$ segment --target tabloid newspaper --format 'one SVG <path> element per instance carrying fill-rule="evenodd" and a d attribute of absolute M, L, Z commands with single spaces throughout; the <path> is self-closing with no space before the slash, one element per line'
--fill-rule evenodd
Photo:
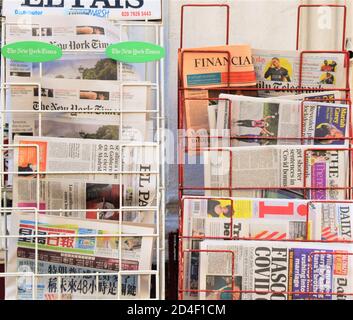
<path fill-rule="evenodd" d="M 332 146 L 315 146 L 314 148 L 306 146 L 259 146 L 255 147 L 241 147 L 225 148 L 218 150 L 204 151 L 204 176 L 206 188 L 217 188 L 221 190 L 207 190 L 205 196 L 230 196 L 228 187 L 233 189 L 232 196 L 243 197 L 270 197 L 275 198 L 283 196 L 293 198 L 304 198 L 322 200 L 339 200 L 346 199 L 349 183 L 347 173 L 349 162 L 349 151 L 344 149 L 336 149 Z M 278 194 L 275 189 L 283 189 Z M 270 194 L 263 193 L 266 189 Z"/>
<path fill-rule="evenodd" d="M 41 1 L 35 0 L 3 0 L 3 10 L 2 14 L 7 17 L 11 16 L 15 16 L 19 17 L 24 16 L 64 16 L 71 15 L 76 17 L 79 16 L 86 16 L 103 18 L 108 19 L 131 20 L 158 20 L 162 19 L 162 0 L 85 0 L 45 0 Z"/>
<path fill-rule="evenodd" d="M 153 238 L 146 236 L 154 233 L 154 227 L 129 224 L 122 224 L 120 232 L 118 223 L 108 223 L 42 215 L 38 216 L 37 230 L 35 215 L 31 213 L 16 212 L 11 218 L 11 235 L 20 237 L 9 240 L 9 260 L 7 272 L 22 273 L 18 278 L 12 277 L 6 277 L 6 299 L 32 300 L 32 289 L 36 287 L 36 300 L 56 300 L 60 298 L 65 300 L 78 299 L 117 299 L 119 290 L 118 279 L 118 272 L 125 270 L 136 271 L 140 270 L 145 271 L 151 270 Z M 121 276 L 121 298 L 148 298 L 150 294 L 150 276 L 146 275 L 141 276 L 133 275 Z M 65 274 L 93 274 L 98 273 L 110 273 L 114 275 L 80 275 L 65 276 Z M 36 232 L 42 237 L 38 237 L 37 244 L 38 264 L 35 266 L 36 246 Z M 36 286 L 33 286 L 33 280 L 32 273 L 38 273 Z M 57 274 L 63 274 L 60 281 Z M 144 237 L 136 236 L 143 233 Z M 120 239 L 118 234 L 124 234 Z"/>
<path fill-rule="evenodd" d="M 231 45 L 226 46 L 195 48 L 183 50 L 179 53 L 179 68 L 180 76 L 183 82 L 182 86 L 185 88 L 190 88 L 190 90 L 184 90 L 183 94 L 186 119 L 187 135 L 189 138 L 189 144 L 202 147 L 208 146 L 208 141 L 207 137 L 209 129 L 207 109 L 209 104 L 208 99 L 215 95 L 209 90 L 194 90 L 198 88 L 204 88 L 234 86 L 245 87 L 254 86 L 256 83 L 254 68 L 251 57 L 251 48 L 247 45 Z"/>
<path fill-rule="evenodd" d="M 13 107 L 11 130 L 13 134 L 39 135 L 38 128 L 40 122 L 43 136 L 50 136 L 80 138 L 102 138 L 109 139 L 109 133 L 114 140 L 121 140 L 144 141 L 147 136 L 147 115 L 142 112 L 150 110 L 151 96 L 151 86 L 150 82 L 128 83 L 122 83 L 115 81 L 101 81 L 93 82 L 89 80 L 71 80 L 42 78 L 41 97 L 39 97 L 39 87 L 31 85 L 25 86 L 12 86 L 10 90 L 10 97 L 7 103 Z M 120 116 L 122 116 L 122 129 L 120 132 Z M 121 114 L 108 111 L 122 111 L 125 112 Z M 47 111 L 41 114 L 41 122 L 39 118 L 40 111 Z M 90 126 L 88 118 L 94 119 Z M 106 131 L 113 129 L 114 133 Z M 88 121 L 87 126 L 84 124 Z"/>
<path fill-rule="evenodd" d="M 302 300 L 306 299 L 327 300 L 351 300 L 352 296 L 347 294 L 352 292 L 353 286 L 353 244 L 298 242 L 245 241 L 240 240 L 234 241 L 218 241 L 206 240 L 201 243 L 200 249 L 207 252 L 200 253 L 200 290 L 204 290 L 200 294 L 200 299 L 219 300 Z M 208 252 L 214 250 L 219 252 Z"/>
<path fill-rule="evenodd" d="M 286 91 L 289 94 L 294 94 L 293 89 L 299 88 L 300 84 L 300 68 L 302 73 L 301 78 L 301 88 L 308 89 L 298 92 L 301 93 L 316 91 L 311 88 L 320 89 L 342 89 L 346 88 L 346 74 L 347 68 L 345 55 L 341 53 L 311 53 L 303 54 L 302 59 L 302 67 L 300 64 L 300 51 L 283 51 L 263 50 L 253 49 L 253 61 L 256 74 L 257 83 L 257 87 L 261 89 L 281 89 L 280 91 L 272 90 L 259 90 L 259 95 L 266 96 L 283 95 Z"/>
<path fill-rule="evenodd" d="M 14 168 L 19 174 L 14 176 L 13 187 L 13 207 L 30 208 L 37 208 L 43 211 L 63 209 L 70 216 L 97 219 L 97 209 L 101 209 L 99 215 L 100 219 L 119 220 L 118 211 L 113 211 L 122 207 L 146 207 L 155 205 L 157 198 L 157 174 L 158 163 L 153 145 L 147 143 L 144 147 L 131 144 L 122 144 L 117 141 L 82 139 L 30 137 L 15 136 L 15 145 L 19 146 L 14 153 Z M 139 220 L 139 215 L 137 211 L 135 219 Z M 91 171 L 96 172 L 92 174 L 85 173 Z M 50 172 L 57 172 L 51 175 Z M 121 171 L 121 175 L 116 173 Z"/>
<path fill-rule="evenodd" d="M 349 111 L 349 105 L 345 104 L 277 99 L 248 97 L 236 95 L 222 94 L 219 97 L 226 100 L 219 100 L 217 114 L 217 128 L 218 132 L 217 136 L 227 136 L 231 135 L 231 143 L 227 137 L 220 140 L 220 146 L 251 146 L 258 145 L 262 146 L 280 144 L 278 145 L 301 144 L 330 145 L 338 145 L 348 147 Z M 316 139 L 300 139 L 303 137 Z"/>
<path fill-rule="evenodd" d="M 184 290 L 198 290 L 199 268 L 199 252 L 187 252 L 187 250 L 199 250 L 201 241 L 205 239 L 223 239 L 266 240 L 321 240 L 330 242 L 344 240 L 353 240 L 351 232 L 353 220 L 352 205 L 345 203 L 335 203 L 315 202 L 308 200 L 299 200 L 240 198 L 228 198 L 184 197 L 183 202 L 183 249 L 185 253 L 183 257 L 184 265 Z M 193 299 L 198 297 L 199 292 L 195 291 L 189 293 L 185 291 L 184 296 Z"/>

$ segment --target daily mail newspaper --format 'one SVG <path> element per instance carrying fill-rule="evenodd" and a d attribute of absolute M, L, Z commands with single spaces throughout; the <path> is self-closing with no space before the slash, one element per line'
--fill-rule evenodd
<path fill-rule="evenodd" d="M 328 90 L 334 88 L 346 89 L 346 74 L 347 68 L 345 55 L 341 53 L 309 53 L 303 55 L 302 66 L 300 64 L 300 52 L 296 51 L 283 51 L 263 50 L 253 49 L 253 61 L 255 69 L 258 89 L 281 89 L 280 91 L 272 90 L 259 90 L 259 95 L 264 96 L 269 96 L 282 95 L 286 92 L 292 94 L 297 93 L 291 89 L 299 89 L 300 81 L 300 68 L 302 73 L 301 80 L 301 87 L 309 89 L 298 93 L 314 92 L 312 88 Z"/>
<path fill-rule="evenodd" d="M 6 277 L 6 300 L 32 300 L 33 288 L 35 288 L 36 299 L 42 300 L 75 299 L 116 299 L 119 291 L 118 278 L 118 272 L 124 270 L 133 272 L 140 270 L 146 271 L 151 270 L 153 242 L 153 237 L 140 237 L 134 235 L 141 234 L 148 235 L 153 233 L 154 227 L 129 224 L 122 224 L 120 233 L 118 224 L 81 220 L 68 218 L 39 215 L 36 231 L 36 220 L 33 213 L 16 212 L 12 217 L 10 234 L 19 237 L 9 240 L 8 272 L 24 274 L 17 277 Z M 148 275 L 139 276 L 130 274 L 129 276 L 121 275 L 121 298 L 148 298 L 150 294 L 150 280 Z M 35 264 L 36 248 L 36 232 L 43 237 L 38 237 L 38 262 Z M 34 272 L 39 275 L 35 286 L 32 281 Z M 88 273 L 94 274 L 98 272 L 102 274 L 98 276 L 94 275 L 81 276 Z M 57 274 L 62 274 L 61 282 Z M 82 274 L 69 276 L 69 273 Z M 128 235 L 120 238 L 119 234 Z M 105 273 L 110 273 L 110 275 L 101 275 Z M 91 235 L 102 235 L 97 237 Z"/>
<path fill-rule="evenodd" d="M 351 241 L 352 239 L 353 214 L 352 213 L 353 207 L 351 203 L 339 202 L 320 202 L 312 201 L 309 205 L 308 218 L 312 224 L 311 228 L 314 239 L 326 241 L 340 241 L 344 240 Z"/>
<path fill-rule="evenodd" d="M 207 240 L 202 242 L 200 248 L 206 252 L 200 253 L 200 289 L 205 291 L 200 293 L 200 299 L 219 300 L 304 300 L 308 299 L 321 300 L 351 300 L 353 287 L 353 245 L 349 244 L 301 242 L 241 241 L 217 241 Z M 223 250 L 228 252 L 209 252 L 213 250 Z"/>
<path fill-rule="evenodd" d="M 271 98 L 259 98 L 225 94 L 221 94 L 219 98 L 227 100 L 222 100 L 218 102 L 217 123 L 218 136 L 226 136 L 220 140 L 220 146 L 245 146 L 258 145 L 262 146 L 279 144 L 281 145 L 298 144 L 333 145 L 348 146 L 348 139 L 349 121 L 350 117 L 349 112 L 349 106 L 346 104 L 336 104 L 321 102 L 288 100 Z M 303 137 L 316 139 L 300 139 Z M 227 137 L 231 136 L 231 142 Z"/>
<path fill-rule="evenodd" d="M 25 207 L 38 208 L 42 210 L 55 209 L 118 209 L 121 205 L 128 206 L 146 207 L 155 205 L 158 190 L 156 173 L 158 164 L 154 150 L 155 146 L 146 142 L 144 146 L 123 143 L 117 141 L 105 140 L 77 139 L 44 137 L 27 137 L 15 136 L 15 145 L 19 146 L 14 153 L 14 169 L 20 174 L 14 175 L 13 188 L 13 203 L 15 207 Z M 110 215 L 111 213 L 103 211 L 104 215 Z M 120 194 L 124 195 L 120 201 Z M 48 174 L 53 171 L 57 174 Z"/>
<path fill-rule="evenodd" d="M 307 200 L 263 199 L 230 198 L 184 197 L 183 202 L 183 248 L 185 252 L 183 256 L 184 266 L 184 289 L 196 291 L 184 293 L 184 297 L 192 299 L 198 297 L 199 261 L 199 252 L 187 250 L 199 250 L 201 241 L 208 238 L 228 239 L 261 240 L 317 240 L 330 241 L 353 240 L 351 231 L 353 217 L 351 204 L 336 202 L 338 203 L 315 202 Z"/>
<path fill-rule="evenodd" d="M 251 56 L 251 49 L 249 45 L 231 45 L 226 46 L 195 48 L 182 50 L 179 54 L 179 67 L 180 77 L 183 81 L 182 85 L 185 89 L 190 88 L 190 90 L 184 90 L 183 94 L 185 110 L 187 133 L 191 147 L 197 146 L 199 141 L 200 147 L 208 146 L 208 140 L 207 136 L 209 131 L 208 116 L 207 110 L 209 105 L 208 98 L 211 98 L 214 94 L 208 90 L 194 90 L 198 88 L 204 88 L 234 86 L 244 87 L 253 86 L 256 84 L 255 74 Z"/>
<path fill-rule="evenodd" d="M 60 120 L 63 125 L 71 126 L 74 134 L 74 127 L 79 125 L 82 117 L 95 119 L 95 123 L 101 127 L 115 122 L 115 130 L 117 129 L 116 139 L 142 141 L 146 138 L 147 113 L 142 112 L 149 110 L 151 105 L 151 83 L 147 82 L 131 83 L 122 83 L 115 81 L 101 81 L 93 82 L 89 80 L 71 80 L 42 78 L 41 95 L 37 85 L 19 86 L 14 85 L 10 89 L 10 97 L 7 104 L 13 109 L 11 126 L 12 134 L 40 135 L 36 129 L 37 125 L 46 127 L 47 135 L 54 136 L 64 136 L 57 130 L 56 126 L 52 126 L 54 121 Z M 87 137 L 96 138 L 92 132 L 87 132 L 84 128 L 82 134 L 73 137 Z M 122 116 L 122 133 L 120 138 L 120 116 Z M 122 111 L 122 114 L 105 111 Z M 46 111 L 43 115 L 42 111 Z"/>
<path fill-rule="evenodd" d="M 7 17 L 12 16 L 65 16 L 69 15 L 76 16 L 86 16 L 103 18 L 107 19 L 128 20 L 158 20 L 162 19 L 162 0 L 121 0 L 117 1 L 113 0 L 46 0 L 42 1 L 36 0 L 3 0 L 3 10 L 2 14 Z"/>
<path fill-rule="evenodd" d="M 242 147 L 224 148 L 220 151 L 213 150 L 204 152 L 204 169 L 205 187 L 217 189 L 206 191 L 206 196 L 229 196 L 229 188 L 233 188 L 233 196 L 242 197 L 263 197 L 261 189 L 276 191 L 273 189 L 286 189 L 286 193 L 293 193 L 291 197 L 295 197 L 322 200 L 337 200 L 346 199 L 348 183 L 347 171 L 349 152 L 344 149 L 338 150 L 331 146 L 317 146 L 313 148 L 306 146 L 268 146 L 258 147 Z"/>

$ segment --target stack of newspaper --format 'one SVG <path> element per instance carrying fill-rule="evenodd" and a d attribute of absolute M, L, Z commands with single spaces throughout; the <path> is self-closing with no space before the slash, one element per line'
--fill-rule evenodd
<path fill-rule="evenodd" d="M 180 289 L 183 299 L 238 300 L 287 300 L 310 299 L 340 300 L 353 299 L 353 247 L 352 242 L 353 204 L 343 200 L 351 199 L 350 154 L 350 106 L 346 101 L 347 71 L 346 56 L 340 52 L 320 53 L 305 53 L 249 49 L 249 46 L 225 46 L 216 48 L 188 49 L 180 54 L 180 77 L 183 86 L 187 153 L 197 152 L 203 159 L 204 196 L 183 195 L 180 232 L 182 242 L 180 267 L 182 276 Z M 256 88 L 251 87 L 252 83 L 242 84 L 241 78 L 253 70 Z M 204 108 L 201 115 L 191 105 L 195 101 Z M 195 135 L 190 140 L 190 131 Z"/>
<path fill-rule="evenodd" d="M 10 143 L 13 147 L 10 171 L 15 172 L 8 181 L 13 188 L 12 213 L 5 223 L 1 223 L 1 233 L 5 235 L 6 228 L 12 238 L 7 240 L 8 256 L 7 272 L 13 275 L 6 278 L 6 298 L 11 299 L 89 299 L 150 298 L 150 292 L 153 255 L 156 235 L 159 159 L 157 145 L 154 141 L 155 122 L 152 116 L 156 99 L 153 84 L 146 76 L 145 65 L 120 63 L 106 57 L 105 50 L 110 44 L 128 40 L 128 29 L 108 20 L 87 16 L 71 15 L 54 19 L 49 16 L 34 16 L 29 20 L 19 21 L 18 17 L 7 17 L 6 39 L 8 43 L 26 40 L 43 41 L 59 46 L 63 51 L 63 57 L 58 60 L 40 64 L 8 60 L 6 67 L 6 81 L 9 85 L 6 95 L 6 119 L 10 125 Z"/>
<path fill-rule="evenodd" d="M 339 300 L 352 299 L 353 285 L 353 246 L 352 241 L 353 203 L 297 200 L 251 198 L 227 198 L 185 197 L 183 200 L 182 249 L 183 294 L 186 299 L 236 300 L 271 299 L 289 300 L 306 299 L 316 299 Z"/>

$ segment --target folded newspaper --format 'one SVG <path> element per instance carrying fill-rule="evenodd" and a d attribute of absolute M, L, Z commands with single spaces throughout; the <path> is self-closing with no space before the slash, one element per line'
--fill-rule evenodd
<path fill-rule="evenodd" d="M 208 99 L 215 95 L 207 90 L 194 90 L 198 88 L 226 87 L 227 85 L 234 87 L 243 87 L 254 86 L 256 83 L 254 68 L 251 57 L 251 49 L 249 45 L 231 45 L 226 46 L 195 48 L 183 50 L 179 53 L 179 70 L 182 81 L 182 86 L 186 89 L 183 93 L 187 132 L 189 143 L 193 146 L 208 147 L 208 140 L 207 136 L 209 132 L 207 109 L 209 104 Z"/>
<path fill-rule="evenodd" d="M 239 197 L 264 197 L 264 190 L 272 192 L 280 189 L 286 191 L 270 196 L 275 198 L 288 193 L 290 197 L 294 197 L 323 200 L 327 199 L 336 200 L 346 199 L 349 189 L 347 172 L 349 164 L 349 151 L 345 149 L 338 149 L 331 146 L 316 146 L 312 148 L 308 146 L 268 146 L 258 147 L 242 147 L 224 148 L 220 150 L 204 151 L 204 171 L 205 187 L 210 189 L 206 191 L 206 196 L 227 196 L 231 195 Z"/>
<path fill-rule="evenodd" d="M 263 50 L 253 49 L 253 61 L 256 74 L 257 86 L 259 89 L 259 95 L 264 96 L 273 96 L 277 95 L 301 93 L 312 92 L 319 90 L 327 90 L 335 88 L 344 90 L 347 86 L 347 66 L 346 55 L 340 52 L 334 53 L 329 52 L 319 53 L 313 52 L 303 53 L 301 62 L 300 52 L 296 51 L 283 51 Z M 305 90 L 296 92 L 299 87 Z M 265 89 L 273 89 L 271 90 L 263 90 Z"/>
<path fill-rule="evenodd" d="M 20 237 L 9 240 L 8 263 L 7 273 L 19 273 L 18 277 L 6 277 L 6 299 L 13 300 L 29 300 L 33 298 L 41 300 L 78 299 L 117 299 L 118 295 L 123 298 L 133 298 L 142 299 L 150 297 L 150 275 L 133 275 L 134 271 L 151 271 L 153 241 L 153 237 L 146 236 L 154 233 L 154 228 L 149 226 L 122 224 L 121 229 L 118 224 L 73 219 L 67 218 L 38 215 L 38 221 L 33 213 L 15 212 L 11 218 L 11 235 Z M 128 270 L 132 273 L 127 276 L 121 275 L 121 284 L 118 284 L 119 271 Z M 37 264 L 34 257 L 38 257 Z M 147 235 L 142 237 L 137 234 Z M 125 235 L 119 238 L 120 234 Z M 36 277 L 32 278 L 35 272 Z"/>
<path fill-rule="evenodd" d="M 353 282 L 353 244 L 298 242 L 239 241 L 218 241 L 206 240 L 200 244 L 200 298 L 211 300 L 307 300 L 311 299 L 320 300 L 352 300 Z"/>
<path fill-rule="evenodd" d="M 119 215 L 114 209 L 125 207 L 148 207 L 156 204 L 158 191 L 156 171 L 158 167 L 158 162 L 153 144 L 145 143 L 144 146 L 132 144 L 123 144 L 117 141 L 81 139 L 30 137 L 15 136 L 15 142 L 16 148 L 14 154 L 14 167 L 18 174 L 13 176 L 13 207 L 34 208 L 42 210 L 67 210 L 66 215 L 90 218 L 97 218 L 94 210 L 101 209 L 100 218 L 105 219 L 118 219 Z M 83 212 L 77 209 L 92 209 Z M 71 208 L 73 212 L 69 212 Z"/>
<path fill-rule="evenodd" d="M 211 138 L 211 142 L 218 142 L 219 145 L 211 145 L 211 147 L 226 146 L 272 145 L 276 144 L 283 145 L 294 144 L 337 145 L 348 147 L 349 113 L 349 105 L 344 104 L 308 101 L 301 101 L 270 98 L 259 98 L 225 94 L 219 95 L 222 100 L 218 102 L 217 119 L 217 125 L 214 136 L 224 136 L 219 142 Z"/>
<path fill-rule="evenodd" d="M 199 250 L 201 241 L 205 239 L 231 239 L 280 241 L 285 240 L 320 240 L 328 242 L 339 241 L 352 241 L 353 209 L 352 203 L 339 203 L 315 202 L 308 200 L 298 200 L 243 198 L 218 198 L 196 197 L 184 197 L 183 202 L 183 226 L 182 230 L 183 243 L 183 264 L 185 297 L 193 299 L 198 297 L 199 261 L 199 252 L 190 250 Z"/>
<path fill-rule="evenodd" d="M 151 82 L 125 83 L 114 81 L 105 81 L 75 80 L 42 78 L 40 89 L 37 85 L 19 86 L 11 86 L 8 104 L 11 108 L 11 128 L 13 134 L 39 135 L 39 128 L 45 131 L 44 136 L 70 137 L 75 138 L 79 137 L 83 138 L 88 137 L 100 139 L 98 130 L 104 138 L 107 134 L 107 130 L 111 129 L 116 133 L 111 135 L 113 140 L 121 140 L 144 141 L 147 136 L 147 111 L 151 109 Z M 94 128 L 89 125 L 85 128 L 85 118 L 95 119 Z M 69 135 L 63 135 L 66 127 L 73 133 Z M 75 132 L 75 126 L 81 127 L 82 133 Z M 122 116 L 122 124 L 119 120 Z M 42 93 L 39 95 L 39 88 Z M 120 133 L 121 124 L 122 128 Z"/>

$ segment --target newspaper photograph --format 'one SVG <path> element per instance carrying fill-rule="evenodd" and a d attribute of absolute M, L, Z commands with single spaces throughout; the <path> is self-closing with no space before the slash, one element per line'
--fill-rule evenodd
<path fill-rule="evenodd" d="M 18 272 L 24 274 L 18 277 L 6 277 L 6 300 L 31 300 L 33 294 L 40 300 L 57 300 L 61 298 L 65 300 L 97 299 L 117 299 L 119 290 L 118 279 L 118 271 L 127 270 L 136 271 L 141 270 L 146 271 L 151 270 L 153 243 L 153 237 L 140 237 L 136 234 L 153 234 L 154 227 L 129 224 L 122 224 L 121 234 L 132 234 L 126 237 L 119 237 L 119 228 L 118 224 L 91 221 L 42 215 L 38 217 L 37 230 L 35 215 L 31 213 L 16 212 L 11 218 L 11 230 L 9 234 L 20 237 L 11 239 L 9 243 L 8 272 Z M 150 276 L 128 275 L 130 276 L 122 276 L 121 290 L 120 294 L 124 298 L 137 299 L 150 297 Z M 35 272 L 39 274 L 34 285 L 32 275 Z M 36 245 L 37 238 L 37 245 L 38 263 L 35 265 Z M 68 274 L 87 274 L 85 273 L 100 274 L 83 276 Z M 42 237 L 35 238 L 36 233 Z M 61 274 L 60 281 L 58 274 Z M 32 288 L 36 288 L 34 293 Z"/>
<path fill-rule="evenodd" d="M 287 193 L 292 193 L 292 198 L 304 198 L 320 200 L 335 200 L 346 199 L 349 184 L 346 172 L 349 164 L 349 152 L 344 150 L 336 149 L 332 146 L 317 146 L 313 149 L 305 146 L 267 146 L 263 147 L 242 147 L 224 148 L 220 151 L 204 151 L 204 176 L 206 188 L 217 188 L 221 190 L 205 190 L 205 196 L 230 196 L 229 188 L 233 190 L 232 195 L 238 197 L 264 197 L 262 189 L 269 190 L 272 198 L 277 198 L 276 189 L 285 189 Z M 281 192 L 280 197 L 285 195 Z"/>
<path fill-rule="evenodd" d="M 122 83 L 115 81 L 98 81 L 94 82 L 87 80 L 70 80 L 42 78 L 41 93 L 39 98 L 39 87 L 35 85 L 21 86 L 12 85 L 8 99 L 8 104 L 14 112 L 10 113 L 12 134 L 40 135 L 36 131 L 36 122 L 40 122 L 42 126 L 46 126 L 54 131 L 49 136 L 62 136 L 62 134 L 56 135 L 55 127 L 51 128 L 46 121 L 55 121 L 60 120 L 63 124 L 75 126 L 80 124 L 81 117 L 95 119 L 97 126 L 100 122 L 100 127 L 106 123 L 105 118 L 117 127 L 120 126 L 120 116 L 122 116 L 125 129 L 122 140 L 132 140 L 143 141 L 147 134 L 146 129 L 147 115 L 142 112 L 150 110 L 152 97 L 151 92 L 151 83 L 147 82 L 131 83 Z M 134 111 L 137 113 L 125 113 L 121 114 L 103 111 L 121 111 L 125 112 Z M 42 110 L 47 112 L 41 115 L 41 122 L 38 116 Z M 70 137 L 78 137 L 73 135 Z"/>
<path fill-rule="evenodd" d="M 60 199 L 62 193 L 66 201 L 72 202 L 76 199 L 74 204 L 69 204 L 74 208 L 78 208 L 80 204 L 86 202 L 82 196 L 87 190 L 85 182 L 118 185 L 123 189 L 123 200 L 124 206 L 134 206 L 145 207 L 154 205 L 157 197 L 157 175 L 153 172 L 157 172 L 158 162 L 153 144 L 146 143 L 142 146 L 134 146 L 134 144 L 123 144 L 117 141 L 44 137 L 29 137 L 15 136 L 14 144 L 20 147 L 15 148 L 14 157 L 14 168 L 19 174 L 13 176 L 13 203 L 22 204 L 21 207 L 38 207 L 37 205 L 33 206 L 33 199 L 41 197 L 47 201 L 42 206 L 53 206 L 53 192 Z M 45 182 L 42 187 L 52 187 L 48 190 L 43 190 L 38 194 L 39 181 L 47 180 L 57 182 L 47 185 Z M 73 190 L 69 194 L 65 193 L 64 189 L 74 189 L 80 187 L 75 198 Z M 59 199 L 55 205 L 62 209 L 62 200 Z M 114 193 L 119 189 L 115 186 Z M 75 185 L 74 181 L 81 182 Z M 91 171 L 95 174 L 85 173 Z M 120 193 L 114 197 L 120 197 Z M 104 195 L 99 198 L 105 199 Z M 104 204 L 108 206 L 108 201 Z"/>
<path fill-rule="evenodd" d="M 306 93 L 315 92 L 315 89 L 342 89 L 346 88 L 346 67 L 345 62 L 346 56 L 341 53 L 310 53 L 303 55 L 302 66 L 300 64 L 300 52 L 296 51 L 285 51 L 263 50 L 253 49 L 253 61 L 256 74 L 257 84 L 258 88 L 265 89 L 281 89 L 281 91 L 271 90 L 259 90 L 259 95 L 264 96 L 270 96 L 283 95 L 287 88 L 287 94 L 293 94 L 296 92 L 292 89 L 298 89 L 300 84 L 300 72 L 302 72 L 301 79 L 301 87 L 309 89 L 298 93 Z"/>
<path fill-rule="evenodd" d="M 245 146 L 258 145 L 262 146 L 279 144 L 280 145 L 300 144 L 329 145 L 341 145 L 347 147 L 349 142 L 348 135 L 350 114 L 349 116 L 349 105 L 343 104 L 335 104 L 322 102 L 300 101 L 291 100 L 249 97 L 225 94 L 221 94 L 219 98 L 227 100 L 218 101 L 217 124 L 218 136 L 231 136 L 231 144 L 228 138 L 221 138 L 221 146 Z M 302 137 L 309 138 L 318 138 L 302 140 Z"/>
<path fill-rule="evenodd" d="M 200 294 L 200 299 L 215 300 L 306 300 L 310 299 L 321 300 L 351 300 L 352 296 L 346 294 L 352 292 L 353 284 L 353 264 L 353 244 L 331 243 L 252 241 L 221 241 L 207 240 L 200 243 L 200 249 L 205 251 L 200 254 L 200 290 L 204 290 Z M 227 252 L 206 252 L 213 250 L 223 250 Z"/>
<path fill-rule="evenodd" d="M 68 16 L 82 17 L 83 16 L 96 17 L 108 19 L 129 20 L 160 20 L 162 17 L 162 0 L 149 0 L 137 1 L 129 0 L 121 2 L 111 1 L 77 0 L 61 0 L 62 5 L 58 6 L 55 2 L 46 0 L 39 2 L 35 0 L 3 0 L 3 14 L 7 17 L 16 16 L 20 17 L 25 16 L 60 16 L 60 18 Z"/>

